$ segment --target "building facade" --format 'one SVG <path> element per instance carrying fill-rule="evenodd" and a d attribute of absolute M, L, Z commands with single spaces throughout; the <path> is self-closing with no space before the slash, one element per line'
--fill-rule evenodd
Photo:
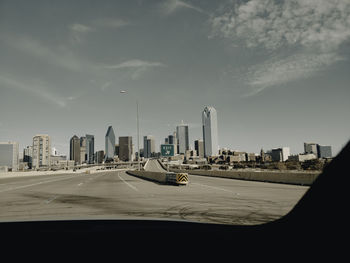
<path fill-rule="evenodd" d="M 176 131 L 176 133 L 178 141 L 178 153 L 181 154 L 185 154 L 188 149 L 189 151 L 189 134 L 188 125 L 183 123 L 183 120 L 181 124 L 177 126 Z"/>
<path fill-rule="evenodd" d="M 80 162 L 81 164 L 86 163 L 87 156 L 86 151 L 86 141 L 87 143 L 86 137 L 80 137 Z"/>
<path fill-rule="evenodd" d="M 203 158 L 204 156 L 204 144 L 203 140 L 195 140 L 194 142 L 194 146 L 198 156 L 199 157 Z"/>
<path fill-rule="evenodd" d="M 317 144 L 318 159 L 319 158 L 331 158 L 332 156 L 331 146 L 325 146 Z"/>
<path fill-rule="evenodd" d="M 94 135 L 90 135 L 86 134 L 86 162 L 89 164 L 93 164 L 94 162 Z"/>
<path fill-rule="evenodd" d="M 76 165 L 81 163 L 81 158 L 80 160 L 81 155 L 80 146 L 80 140 L 78 136 L 74 135 L 70 140 L 70 156 L 69 160 L 75 161 L 74 162 L 75 166 Z"/>
<path fill-rule="evenodd" d="M 317 148 L 317 144 L 315 143 L 304 143 L 304 153 L 307 154 L 315 154 L 316 157 L 318 154 Z"/>
<path fill-rule="evenodd" d="M 203 135 L 204 149 L 204 153 L 205 157 L 218 155 L 218 136 L 217 117 L 217 113 L 215 108 L 213 107 L 207 107 L 209 106 L 205 107 L 202 113 L 202 119 Z"/>
<path fill-rule="evenodd" d="M 132 137 L 130 136 L 121 136 L 123 137 L 119 137 L 119 159 L 122 161 L 132 161 Z"/>
<path fill-rule="evenodd" d="M 288 147 L 282 147 L 280 148 L 276 148 L 271 150 L 271 153 L 272 161 L 280 162 L 284 162 L 287 161 L 290 155 L 290 148 Z"/>
<path fill-rule="evenodd" d="M 51 143 L 50 138 L 47 134 L 43 134 L 41 135 L 37 135 L 33 137 L 33 146 L 32 167 L 34 168 L 45 167 L 45 166 L 49 167 L 51 163 Z"/>
<path fill-rule="evenodd" d="M 109 126 L 107 132 L 105 136 L 105 161 L 109 160 L 113 160 L 114 159 L 115 145 L 115 135 L 112 126 Z"/>
<path fill-rule="evenodd" d="M 27 163 L 30 170 L 32 167 L 32 161 L 33 151 L 33 147 L 32 145 L 30 146 L 26 146 L 28 147 L 24 148 L 23 153 L 23 162 Z"/>
<path fill-rule="evenodd" d="M 154 136 L 150 135 L 146 136 L 144 136 L 144 150 L 143 154 L 145 158 L 148 158 L 153 157 L 156 151 L 155 148 L 155 141 Z"/>
<path fill-rule="evenodd" d="M 4 166 L 11 170 L 12 171 L 18 171 L 19 165 L 19 147 L 18 142 L 0 142 L 0 166 Z"/>

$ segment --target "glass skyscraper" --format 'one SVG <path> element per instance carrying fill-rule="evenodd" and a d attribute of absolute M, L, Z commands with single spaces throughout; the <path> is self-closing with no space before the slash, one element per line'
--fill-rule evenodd
<path fill-rule="evenodd" d="M 217 113 L 215 108 L 214 107 L 206 106 L 202 114 L 203 135 L 204 149 L 204 153 L 206 157 L 209 156 L 213 156 L 218 155 L 218 138 L 217 117 Z"/>
<path fill-rule="evenodd" d="M 113 160 L 114 156 L 115 148 L 115 135 L 112 126 L 109 126 L 105 137 L 105 161 L 109 160 Z"/>
<path fill-rule="evenodd" d="M 185 154 L 187 149 L 188 151 L 189 149 L 189 134 L 188 125 L 183 123 L 183 120 L 181 124 L 177 126 L 176 131 L 177 136 L 178 140 L 178 147 L 179 145 L 178 152 L 181 154 Z"/>
<path fill-rule="evenodd" d="M 86 134 L 86 148 L 87 160 L 86 160 L 88 164 L 93 164 L 94 162 L 94 135 L 90 135 Z"/>

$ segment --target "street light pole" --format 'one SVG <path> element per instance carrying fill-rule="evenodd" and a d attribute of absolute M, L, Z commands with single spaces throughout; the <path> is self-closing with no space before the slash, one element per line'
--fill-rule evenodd
<path fill-rule="evenodd" d="M 140 171 L 140 154 L 139 139 L 139 119 L 138 100 L 136 100 L 137 117 L 137 139 L 138 155 L 138 171 Z"/>

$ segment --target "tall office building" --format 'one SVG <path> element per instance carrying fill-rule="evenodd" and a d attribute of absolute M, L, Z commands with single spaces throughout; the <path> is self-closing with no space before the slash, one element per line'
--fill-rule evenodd
<path fill-rule="evenodd" d="M 183 123 L 183 120 L 181 124 L 177 126 L 176 131 L 178 142 L 178 146 L 179 144 L 178 150 L 179 154 L 185 154 L 188 149 L 189 151 L 189 134 L 188 125 Z"/>
<path fill-rule="evenodd" d="M 203 111 L 202 114 L 203 135 L 204 149 L 204 153 L 205 157 L 218 155 L 218 136 L 217 117 L 217 113 L 215 108 L 214 107 L 206 106 Z"/>
<path fill-rule="evenodd" d="M 204 157 L 204 144 L 203 140 L 195 140 L 194 143 L 195 149 L 197 153 L 197 156 L 202 157 Z"/>
<path fill-rule="evenodd" d="M 47 134 L 43 134 L 41 135 L 37 135 L 33 137 L 33 146 L 32 167 L 34 168 L 38 168 L 42 166 L 50 166 L 51 160 L 51 143 L 50 138 Z M 80 152 L 79 150 L 79 154 L 80 156 Z"/>
<path fill-rule="evenodd" d="M 87 142 L 86 137 L 80 137 L 80 162 L 81 164 L 86 163 L 87 156 L 86 151 L 86 144 Z"/>
<path fill-rule="evenodd" d="M 86 162 L 89 164 L 93 164 L 94 162 L 94 135 L 90 135 L 86 134 Z"/>
<path fill-rule="evenodd" d="M 132 161 L 132 137 L 130 136 L 122 136 L 124 137 L 119 137 L 119 159 L 122 161 Z"/>
<path fill-rule="evenodd" d="M 0 142 L 0 166 L 5 166 L 13 171 L 17 171 L 19 166 L 19 147 L 18 142 Z"/>
<path fill-rule="evenodd" d="M 149 158 L 153 156 L 154 156 L 155 152 L 155 141 L 154 136 L 150 135 L 146 136 L 144 136 L 144 156 L 145 158 Z"/>
<path fill-rule="evenodd" d="M 78 136 L 74 135 L 70 140 L 70 160 L 73 160 L 74 162 L 74 164 L 80 164 L 81 162 L 81 155 L 80 144 L 80 140 Z"/>
<path fill-rule="evenodd" d="M 113 160 L 114 156 L 115 148 L 115 135 L 112 126 L 109 126 L 107 132 L 105 136 L 105 161 L 108 160 Z"/>

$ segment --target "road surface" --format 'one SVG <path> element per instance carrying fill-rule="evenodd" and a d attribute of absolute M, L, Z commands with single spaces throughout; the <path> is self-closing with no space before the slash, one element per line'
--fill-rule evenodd
<path fill-rule="evenodd" d="M 141 179 L 127 174 L 122 170 L 105 172 L 86 174 L 70 174 L 48 175 L 0 178 L 0 221 L 55 220 L 88 219 L 163 219 L 230 224 L 259 224 L 276 219 L 286 214 L 293 207 L 309 187 L 244 181 L 229 179 L 198 176 L 189 176 L 190 183 L 186 186 L 179 186 L 163 185 Z"/>

